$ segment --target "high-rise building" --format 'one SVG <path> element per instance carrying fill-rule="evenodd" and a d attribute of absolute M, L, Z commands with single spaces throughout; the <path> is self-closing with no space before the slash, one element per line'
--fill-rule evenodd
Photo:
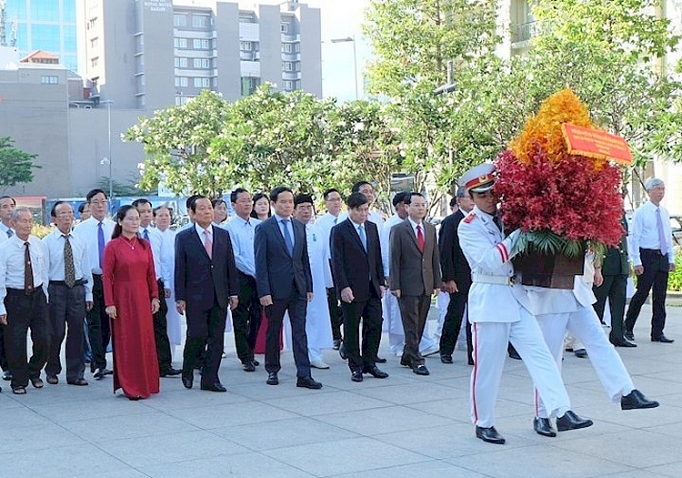
<path fill-rule="evenodd" d="M 16 46 L 21 56 L 25 57 L 37 50 L 48 52 L 58 57 L 61 63 L 69 70 L 76 71 L 78 66 L 76 15 L 76 0 L 4 0 L 6 17 L 5 33 L 8 44 L 16 40 Z"/>
<path fill-rule="evenodd" d="M 82 22 L 86 25 L 82 41 L 85 51 L 85 76 L 94 83 L 101 97 L 112 100 L 117 108 L 135 108 L 151 110 L 182 104 L 206 88 L 219 92 L 228 100 L 234 100 L 253 92 L 258 85 L 266 81 L 275 84 L 278 90 L 291 91 L 299 89 L 322 96 L 321 61 L 321 34 L 320 11 L 293 0 L 277 5 L 257 4 L 249 8 L 237 3 L 220 0 L 175 0 L 171 1 L 129 0 L 85 0 Z"/>

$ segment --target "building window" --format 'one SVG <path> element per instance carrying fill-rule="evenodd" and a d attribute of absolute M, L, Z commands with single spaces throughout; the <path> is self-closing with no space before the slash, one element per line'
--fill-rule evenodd
<path fill-rule="evenodd" d="M 255 91 L 261 83 L 261 79 L 257 77 L 241 77 L 241 96 L 247 96 L 254 93 Z"/>
<path fill-rule="evenodd" d="M 281 23 L 281 32 L 284 33 L 288 33 L 289 31 L 289 23 Z"/>
<path fill-rule="evenodd" d="M 97 26 L 98 22 L 98 18 L 96 17 L 94 17 L 89 20 L 87 25 L 87 29 L 93 29 Z"/>
<path fill-rule="evenodd" d="M 59 78 L 58 76 L 50 75 L 45 75 L 41 76 L 41 83 L 44 84 L 59 84 Z"/>
<path fill-rule="evenodd" d="M 209 16 L 205 15 L 193 15 L 192 18 L 192 26 L 196 28 L 205 28 L 209 26 L 210 24 L 210 20 Z"/>
<path fill-rule="evenodd" d="M 294 65 L 295 66 L 295 70 L 296 72 L 300 72 L 301 70 L 301 63 L 299 62 L 295 62 Z"/>
<path fill-rule="evenodd" d="M 91 39 L 90 40 L 90 47 L 94 49 L 98 48 L 99 44 L 98 38 L 96 37 Z"/>
<path fill-rule="evenodd" d="M 203 58 L 196 58 L 194 59 L 193 60 L 193 67 L 196 69 L 206 69 L 210 68 L 210 64 L 209 59 Z"/>
<path fill-rule="evenodd" d="M 282 43 L 282 51 L 286 53 L 292 53 L 292 48 L 293 50 L 292 44 L 288 43 L 284 43 L 283 45 Z"/>
<path fill-rule="evenodd" d="M 194 39 L 193 42 L 193 48 L 195 49 L 202 50 L 206 50 L 210 49 L 210 40 L 208 39 Z"/>
<path fill-rule="evenodd" d="M 294 46 L 294 51 L 297 53 L 301 52 L 300 51 L 300 43 L 295 43 Z"/>
<path fill-rule="evenodd" d="M 183 27 L 187 26 L 187 15 L 183 14 L 174 14 L 173 19 L 174 27 Z"/>
<path fill-rule="evenodd" d="M 175 86 L 178 87 L 187 87 L 188 85 L 188 78 L 186 77 L 175 77 Z"/>
<path fill-rule="evenodd" d="M 283 85 L 284 83 L 284 90 L 287 91 L 292 91 L 294 88 L 294 81 L 288 80 L 284 80 Z"/>
<path fill-rule="evenodd" d="M 256 21 L 255 16 L 253 12 L 240 12 L 239 17 L 239 22 L 242 23 L 256 23 Z"/>
<path fill-rule="evenodd" d="M 248 41 L 241 41 L 240 44 L 240 51 L 252 51 L 253 47 L 252 42 Z"/>
<path fill-rule="evenodd" d="M 175 68 L 187 68 L 188 64 L 188 59 L 183 57 L 178 57 L 174 58 L 174 64 Z"/>
<path fill-rule="evenodd" d="M 210 78 L 194 78 L 194 87 L 197 88 L 209 88 L 210 86 Z"/>
<path fill-rule="evenodd" d="M 185 38 L 174 38 L 174 47 L 180 49 L 187 49 L 187 39 Z"/>
<path fill-rule="evenodd" d="M 175 97 L 175 102 L 176 106 L 179 106 L 187 104 L 187 102 L 192 98 L 190 97 L 185 96 L 181 94 Z"/>
<path fill-rule="evenodd" d="M 293 63 L 291 62 L 283 62 L 283 70 L 289 72 L 290 72 L 294 70 Z"/>
<path fill-rule="evenodd" d="M 91 62 L 91 67 L 98 67 L 99 63 L 99 58 L 97 57 L 95 57 L 90 60 Z"/>

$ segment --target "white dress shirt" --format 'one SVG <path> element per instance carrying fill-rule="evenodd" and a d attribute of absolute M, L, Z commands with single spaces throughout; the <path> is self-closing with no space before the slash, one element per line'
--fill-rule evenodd
<path fill-rule="evenodd" d="M 234 216 L 227 224 L 226 228 L 230 236 L 237 269 L 243 273 L 250 276 L 255 276 L 255 252 L 254 247 L 255 227 L 263 221 L 253 218 L 243 219 L 238 216 Z"/>
<path fill-rule="evenodd" d="M 5 315 L 6 311 L 4 302 L 8 288 L 24 290 L 25 254 L 25 247 L 24 242 L 15 235 L 0 246 L 0 315 Z M 33 274 L 33 283 L 35 287 L 42 286 L 46 296 L 48 295 L 47 289 L 48 283 L 48 266 L 46 258 L 46 254 L 42 242 L 36 237 L 31 235 L 28 239 L 30 257 Z"/>
<path fill-rule="evenodd" d="M 164 231 L 160 231 L 159 229 L 154 229 L 162 236 L 161 261 L 161 276 L 163 279 L 165 288 L 170 289 L 174 279 L 174 272 L 175 240 L 176 232 L 169 228 Z"/>
<path fill-rule="evenodd" d="M 213 235 L 213 228 L 211 224 L 205 229 L 198 224 L 196 222 L 194 225 L 195 229 L 201 240 L 202 244 L 206 247 L 206 236 L 205 231 L 208 232 L 208 237 L 213 245 L 214 240 Z"/>
<path fill-rule="evenodd" d="M 91 268 L 92 274 L 101 275 L 103 270 L 100 267 L 100 263 L 98 243 L 98 225 L 100 221 L 92 217 L 78 224 L 74 229 L 73 233 L 83 239 L 87 246 L 88 254 L 88 262 Z M 108 218 L 104 218 L 102 227 L 105 245 L 110 241 L 116 223 Z"/>
<path fill-rule="evenodd" d="M 367 220 L 374 223 L 377 227 L 379 235 L 380 237 L 382 232 L 384 224 L 384 220 L 381 214 L 374 210 L 369 210 Z M 338 219 L 337 223 L 348 218 L 348 214 L 346 210 L 346 212 L 340 213 Z"/>
<path fill-rule="evenodd" d="M 660 209 L 660 215 L 666 240 L 666 250 L 669 263 L 674 263 L 674 257 L 672 239 L 672 233 L 669 214 L 665 208 L 657 206 L 650 201 L 645 203 L 636 210 L 633 215 L 629 238 L 629 244 L 631 249 L 630 254 L 635 266 L 641 266 L 640 249 L 648 249 L 661 250 L 656 214 L 656 210 Z"/>
<path fill-rule="evenodd" d="M 274 214 L 275 219 L 276 217 L 277 224 L 284 238 L 286 237 L 284 230 L 285 224 L 281 221 L 290 221 L 286 225 L 292 244 L 292 248 L 294 248 L 296 243 L 294 231 L 293 226 L 293 222 L 294 218 L 292 217 L 285 218 L 278 215 Z M 286 244 L 286 238 L 285 241 Z"/>
<path fill-rule="evenodd" d="M 162 267 L 161 263 L 163 254 L 163 237 L 160 231 L 150 226 L 145 227 L 139 227 L 138 233 L 141 238 L 144 238 L 144 232 L 146 231 L 149 238 L 149 242 L 151 243 L 152 252 L 156 278 L 164 280 L 164 286 L 168 279 L 162 275 Z"/>
<path fill-rule="evenodd" d="M 384 224 L 380 234 L 380 243 L 385 277 L 390 277 L 390 232 L 394 226 L 403 222 L 404 220 L 397 214 L 393 214 Z"/>
<path fill-rule="evenodd" d="M 14 231 L 10 228 L 6 226 L 1 222 L 0 223 L 0 243 L 4 242 L 5 241 L 10 238 L 10 234 L 8 234 L 8 231 L 12 231 L 11 235 L 14 235 Z"/>
<path fill-rule="evenodd" d="M 42 240 L 45 250 L 48 267 L 48 276 L 49 280 L 58 281 L 65 281 L 65 275 L 64 251 L 65 239 L 65 235 L 56 228 L 47 236 Z M 92 290 L 92 284 L 93 282 L 91 268 L 88 261 L 87 247 L 84 241 L 80 238 L 70 233 L 69 238 L 73 255 L 75 274 L 75 279 L 84 281 L 85 292 L 85 301 L 93 301 Z"/>

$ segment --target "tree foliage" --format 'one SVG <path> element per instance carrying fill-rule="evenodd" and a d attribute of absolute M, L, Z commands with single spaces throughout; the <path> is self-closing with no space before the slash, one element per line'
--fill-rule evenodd
<path fill-rule="evenodd" d="M 0 140 L 0 192 L 19 183 L 30 183 L 33 179 L 33 169 L 38 169 L 42 167 L 33 163 L 37 155 L 27 153 L 13 146 L 14 142 L 10 137 L 2 137 Z"/>

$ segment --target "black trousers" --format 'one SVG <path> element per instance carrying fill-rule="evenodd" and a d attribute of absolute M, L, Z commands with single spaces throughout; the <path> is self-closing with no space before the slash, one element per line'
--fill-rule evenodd
<path fill-rule="evenodd" d="M 374 291 L 374 286 L 370 286 L 372 296 L 366 301 L 362 302 L 354 301 L 350 303 L 341 301 L 341 308 L 343 312 L 344 344 L 345 352 L 348 358 L 349 367 L 352 371 L 375 365 L 381 338 L 383 318 L 381 300 Z M 359 330 L 361 319 L 363 328 L 362 335 L 362 346 L 359 342 Z"/>
<path fill-rule="evenodd" d="M 335 287 L 326 289 L 328 306 L 332 331 L 333 340 L 342 340 L 341 327 L 343 323 L 343 317 Z"/>
<path fill-rule="evenodd" d="M 41 286 L 37 286 L 32 293 L 27 295 L 23 290 L 7 289 L 7 295 L 4 301 L 7 314 L 7 325 L 5 329 L 4 340 L 9 368 L 12 374 L 11 389 L 28 386 L 29 378 L 39 378 L 41 371 L 47 362 L 49 347 L 48 304 Z M 27 360 L 27 334 L 29 327 L 32 341 L 32 357 Z"/>
<path fill-rule="evenodd" d="M 458 292 L 448 294 L 450 299 L 443 324 L 441 337 L 439 345 L 440 354 L 452 355 L 454 351 L 464 317 L 468 294 L 471 285 L 457 280 Z M 471 337 L 470 325 L 468 325 L 467 336 L 467 349 L 470 349 Z"/>
<path fill-rule="evenodd" d="M 158 278 L 157 283 L 159 294 L 160 307 L 158 312 L 153 315 L 154 332 L 159 370 L 162 373 L 169 371 L 172 367 L 172 358 L 169 339 L 167 332 L 167 317 L 168 309 L 164 293 L 164 281 Z"/>
<path fill-rule="evenodd" d="M 409 363 L 412 366 L 423 365 L 425 361 L 424 357 L 419 353 L 419 344 L 422 337 L 431 301 L 431 297 L 427 295 L 421 295 L 419 296 L 401 296 L 398 300 L 404 332 L 405 340 L 405 344 L 402 357 L 402 361 Z"/>
<path fill-rule="evenodd" d="M 188 300 L 186 313 L 187 323 L 187 336 L 183 354 L 183 374 L 191 375 L 196 365 L 203 359 L 201 383 L 209 386 L 220 382 L 218 371 L 221 363 L 224 344 L 224 336 L 227 314 L 227 308 L 221 308 L 215 301 L 212 308 L 205 310 L 196 310 L 192 306 Z"/>
<path fill-rule="evenodd" d="M 105 311 L 105 304 L 103 290 L 102 276 L 93 274 L 93 306 L 91 310 L 87 312 L 88 336 L 92 352 L 92 357 L 90 367 L 92 372 L 99 368 L 107 368 L 106 349 L 111 339 L 109 318 Z"/>
<path fill-rule="evenodd" d="M 658 251 L 646 249 L 640 249 L 640 256 L 644 272 L 637 279 L 637 286 L 636 291 L 630 302 L 625 321 L 625 332 L 632 332 L 639 315 L 640 311 L 650 292 L 653 288 L 651 331 L 651 338 L 657 338 L 663 334 L 666 318 L 665 303 L 669 270 L 667 258 Z"/>
<path fill-rule="evenodd" d="M 606 302 L 608 298 L 611 317 L 611 325 L 610 338 L 613 340 L 624 340 L 624 318 L 628 276 L 623 273 L 618 275 L 607 275 L 603 276 L 604 281 L 600 287 L 593 286 L 593 292 L 597 300 L 593 305 L 594 309 L 601 322 L 603 321 Z"/>
<path fill-rule="evenodd" d="M 83 378 L 85 368 L 83 342 L 84 336 L 84 323 L 83 318 L 86 313 L 85 290 L 83 285 L 76 285 L 70 288 L 64 284 L 56 284 L 51 282 L 48 287 L 49 297 L 49 320 L 50 342 L 48 360 L 45 368 L 46 374 L 56 376 L 62 372 L 62 365 L 60 359 L 61 346 L 66 335 L 66 347 L 65 352 L 67 381 L 76 380 Z M 68 324 L 68 336 L 65 330 Z"/>
<path fill-rule="evenodd" d="M 254 360 L 254 349 L 257 336 L 261 321 L 261 307 L 257 291 L 255 278 L 239 271 L 238 274 L 240 287 L 238 299 L 238 306 L 232 311 L 233 327 L 237 356 L 243 364 Z"/>
<path fill-rule="evenodd" d="M 9 368 L 6 356 L 6 352 L 4 344 L 4 336 L 5 328 L 0 326 L 0 368 L 4 371 L 9 371 Z"/>
<path fill-rule="evenodd" d="M 283 319 L 286 311 L 288 312 L 292 330 L 292 344 L 294 359 L 297 370 L 297 377 L 307 377 L 311 375 L 308 353 L 307 336 L 305 332 L 307 304 L 307 296 L 299 292 L 296 287 L 292 284 L 292 293 L 287 299 L 273 299 L 273 304 L 265 308 L 266 316 L 268 320 L 268 327 L 266 337 L 265 370 L 269 373 L 277 373 L 281 369 L 280 358 L 280 343 Z"/>

